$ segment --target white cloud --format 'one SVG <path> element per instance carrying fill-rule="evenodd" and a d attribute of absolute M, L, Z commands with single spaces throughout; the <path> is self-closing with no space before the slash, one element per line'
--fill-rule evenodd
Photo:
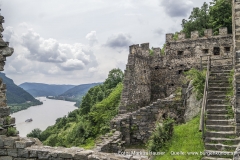
<path fill-rule="evenodd" d="M 82 70 L 83 69 L 85 65 L 81 60 L 75 59 L 70 59 L 65 62 L 61 64 L 61 67 L 65 70 Z"/>
<path fill-rule="evenodd" d="M 172 17 L 186 17 L 189 13 L 193 6 L 193 5 L 192 1 L 188 0 L 160 0 L 161 6 L 163 6 L 165 11 L 167 14 L 168 15 Z"/>
<path fill-rule="evenodd" d="M 106 43 L 106 47 L 107 46 L 114 49 L 117 48 L 126 48 L 133 43 L 131 41 L 131 36 L 127 34 L 119 33 L 121 34 L 113 35 L 110 37 L 108 39 Z"/>
<path fill-rule="evenodd" d="M 97 43 L 98 43 L 98 41 L 96 31 L 92 31 L 86 35 L 86 38 L 89 42 L 91 46 L 92 46 Z"/>

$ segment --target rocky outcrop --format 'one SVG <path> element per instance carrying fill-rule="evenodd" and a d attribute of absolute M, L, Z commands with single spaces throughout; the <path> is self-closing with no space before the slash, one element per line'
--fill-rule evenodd
<path fill-rule="evenodd" d="M 191 120 L 193 118 L 199 114 L 201 108 L 202 100 L 198 100 L 197 97 L 196 93 L 194 92 L 194 88 L 192 84 L 192 80 L 189 84 L 185 94 L 186 95 L 185 99 L 186 97 L 186 106 L 185 110 L 184 117 L 185 122 L 187 122 Z"/>

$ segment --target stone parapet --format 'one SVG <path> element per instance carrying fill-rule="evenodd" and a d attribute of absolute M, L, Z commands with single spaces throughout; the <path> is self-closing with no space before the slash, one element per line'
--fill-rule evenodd
<path fill-rule="evenodd" d="M 86 150 L 82 148 L 75 147 L 69 148 L 57 147 L 43 146 L 39 140 L 35 138 L 28 138 L 12 137 L 0 136 L 0 159 L 3 160 L 25 160 L 46 159 L 57 159 L 61 160 L 65 159 L 72 160 L 104 160 L 102 159 L 110 160 L 114 159 L 115 160 L 131 160 L 135 159 L 133 158 L 134 156 L 136 160 L 139 159 L 148 159 L 147 157 L 142 156 L 126 155 L 121 151 L 114 153 L 102 153 L 97 151 L 91 150 Z M 121 134 L 118 132 L 116 132 L 116 134 Z"/>

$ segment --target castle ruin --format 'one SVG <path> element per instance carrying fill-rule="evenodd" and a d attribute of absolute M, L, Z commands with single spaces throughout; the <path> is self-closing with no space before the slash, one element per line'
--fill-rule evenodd
<path fill-rule="evenodd" d="M 199 37 L 198 31 L 191 32 L 191 38 L 187 39 L 183 33 L 178 35 L 178 40 L 173 40 L 173 34 L 166 34 L 166 43 L 165 54 L 162 56 L 160 48 L 154 48 L 150 49 L 148 43 L 130 46 L 128 60 L 124 74 L 124 85 L 119 108 L 119 113 L 111 122 L 111 128 L 115 131 L 112 137 L 104 137 L 102 143 L 97 145 L 96 150 L 85 150 L 81 148 L 67 148 L 43 146 L 39 140 L 33 138 L 11 137 L 6 136 L 7 129 L 14 126 L 15 118 L 9 118 L 10 112 L 6 104 L 6 87 L 0 80 L 0 160 L 26 160 L 45 159 L 60 160 L 64 159 L 83 160 L 87 159 L 92 160 L 113 159 L 117 160 L 124 159 L 147 159 L 147 157 L 128 155 L 119 155 L 110 152 L 116 152 L 122 149 L 122 145 L 137 144 L 145 143 L 150 136 L 155 126 L 156 121 L 160 121 L 166 117 L 173 118 L 180 123 L 185 121 L 184 116 L 186 112 L 186 107 L 184 104 L 186 97 L 182 96 L 181 100 L 177 100 L 166 98 L 173 94 L 178 87 L 183 87 L 183 92 L 186 91 L 186 86 L 182 86 L 181 80 L 184 72 L 194 68 L 201 69 L 206 66 L 206 55 L 211 55 L 212 64 L 221 67 L 225 65 L 230 66 L 235 69 L 234 82 L 234 101 L 233 105 L 235 113 L 235 135 L 239 136 L 240 130 L 240 95 L 239 91 L 240 81 L 240 52 L 235 52 L 240 50 L 240 0 L 232 0 L 233 7 L 233 34 L 228 34 L 227 28 L 219 28 L 219 35 L 212 35 L 212 29 L 205 30 L 203 37 Z M 3 70 L 4 64 L 7 56 L 11 56 L 13 49 L 9 47 L 7 42 L 4 42 L 0 37 L 0 70 Z M 3 31 L 2 23 L 4 22 L 3 17 L 0 15 L 0 31 Z M 218 61 L 224 57 L 225 61 Z M 239 159 L 236 154 L 234 160 Z"/>

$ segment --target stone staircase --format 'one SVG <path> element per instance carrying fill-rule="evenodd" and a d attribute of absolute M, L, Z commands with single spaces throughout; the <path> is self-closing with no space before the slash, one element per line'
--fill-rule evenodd
<path fill-rule="evenodd" d="M 205 141 L 205 155 L 201 160 L 230 160 L 233 158 L 233 154 L 240 140 L 236 138 L 234 120 L 230 119 L 229 108 L 230 104 L 226 98 L 226 95 L 229 89 L 230 89 L 228 80 L 230 73 L 229 67 L 228 69 L 224 68 L 215 68 L 211 69 L 209 78 L 208 93 L 206 111 L 206 122 Z"/>

